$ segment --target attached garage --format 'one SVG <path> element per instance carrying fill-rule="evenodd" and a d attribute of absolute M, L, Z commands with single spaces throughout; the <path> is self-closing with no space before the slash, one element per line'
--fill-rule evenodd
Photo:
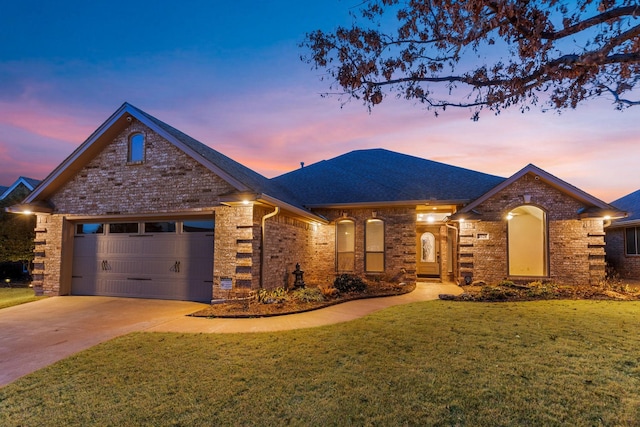
<path fill-rule="evenodd" d="M 74 245 L 72 269 L 71 291 L 72 295 L 92 295 L 185 300 L 210 302 L 212 298 L 214 235 L 214 219 L 179 219 L 174 220 L 127 222 L 80 222 L 74 224 Z"/>

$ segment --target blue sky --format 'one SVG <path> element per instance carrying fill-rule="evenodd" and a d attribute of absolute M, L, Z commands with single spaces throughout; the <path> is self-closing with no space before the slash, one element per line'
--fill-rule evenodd
<path fill-rule="evenodd" d="M 472 122 L 467 110 L 449 110 L 438 118 L 410 103 L 392 100 L 376 107 L 370 115 L 356 100 L 343 106 L 336 98 L 321 98 L 319 94 L 328 90 L 328 82 L 320 81 L 321 73 L 298 59 L 303 52 L 298 46 L 305 33 L 319 28 L 328 30 L 350 22 L 349 10 L 361 0 L 287 1 L 140 1 L 121 3 L 103 1 L 25 2 L 3 2 L 0 18 L 0 185 L 9 185 L 20 175 L 43 179 L 123 103 L 127 101 L 223 153 L 269 177 L 295 169 L 302 161 L 309 164 L 356 149 L 380 147 L 507 177 L 530 162 L 608 202 L 640 188 L 637 166 L 640 158 L 640 108 L 617 112 L 606 98 L 560 114 L 552 113 L 507 111 L 497 116 L 484 112 L 479 122 Z"/>

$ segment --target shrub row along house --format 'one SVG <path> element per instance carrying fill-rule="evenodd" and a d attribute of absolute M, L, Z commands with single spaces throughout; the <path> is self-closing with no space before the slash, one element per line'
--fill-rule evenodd
<path fill-rule="evenodd" d="M 107 295 L 204 301 L 226 298 L 239 290 L 290 286 L 295 265 L 300 263 L 307 283 L 328 284 L 339 274 L 346 273 L 411 283 L 422 277 L 457 282 L 515 280 L 519 281 L 550 280 L 565 283 L 592 283 L 605 277 L 604 223 L 611 217 L 623 217 L 623 212 L 530 164 L 508 179 L 380 149 L 354 151 L 269 180 L 126 102 L 38 186 L 13 212 L 28 210 L 37 213 L 34 287 L 48 295 Z"/>

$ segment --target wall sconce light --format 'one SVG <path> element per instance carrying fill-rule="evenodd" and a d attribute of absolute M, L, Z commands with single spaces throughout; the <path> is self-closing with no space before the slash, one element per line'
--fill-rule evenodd
<path fill-rule="evenodd" d="M 513 219 L 513 214 L 510 212 L 509 212 L 506 217 L 507 220 L 509 220 Z"/>

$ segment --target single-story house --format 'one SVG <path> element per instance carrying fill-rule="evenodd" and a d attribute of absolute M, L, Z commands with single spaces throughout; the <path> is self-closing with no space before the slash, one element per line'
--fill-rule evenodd
<path fill-rule="evenodd" d="M 37 213 L 34 287 L 48 295 L 107 295 L 204 301 L 225 298 L 243 290 L 292 285 L 294 265 L 300 263 L 306 283 L 329 284 L 341 273 L 397 280 L 410 283 L 421 277 L 462 283 L 481 280 L 486 282 L 547 280 L 565 283 L 592 283 L 605 277 L 604 224 L 607 218 L 623 216 L 619 210 L 531 164 L 508 179 L 381 149 L 359 150 L 301 168 L 270 180 L 126 102 L 63 162 L 22 203 L 11 208 L 14 213 L 27 210 Z"/>
<path fill-rule="evenodd" d="M 640 189 L 611 203 L 615 207 L 628 213 L 628 217 L 613 220 L 605 229 L 606 233 L 606 260 L 612 274 L 616 274 L 623 279 L 640 279 Z"/>

